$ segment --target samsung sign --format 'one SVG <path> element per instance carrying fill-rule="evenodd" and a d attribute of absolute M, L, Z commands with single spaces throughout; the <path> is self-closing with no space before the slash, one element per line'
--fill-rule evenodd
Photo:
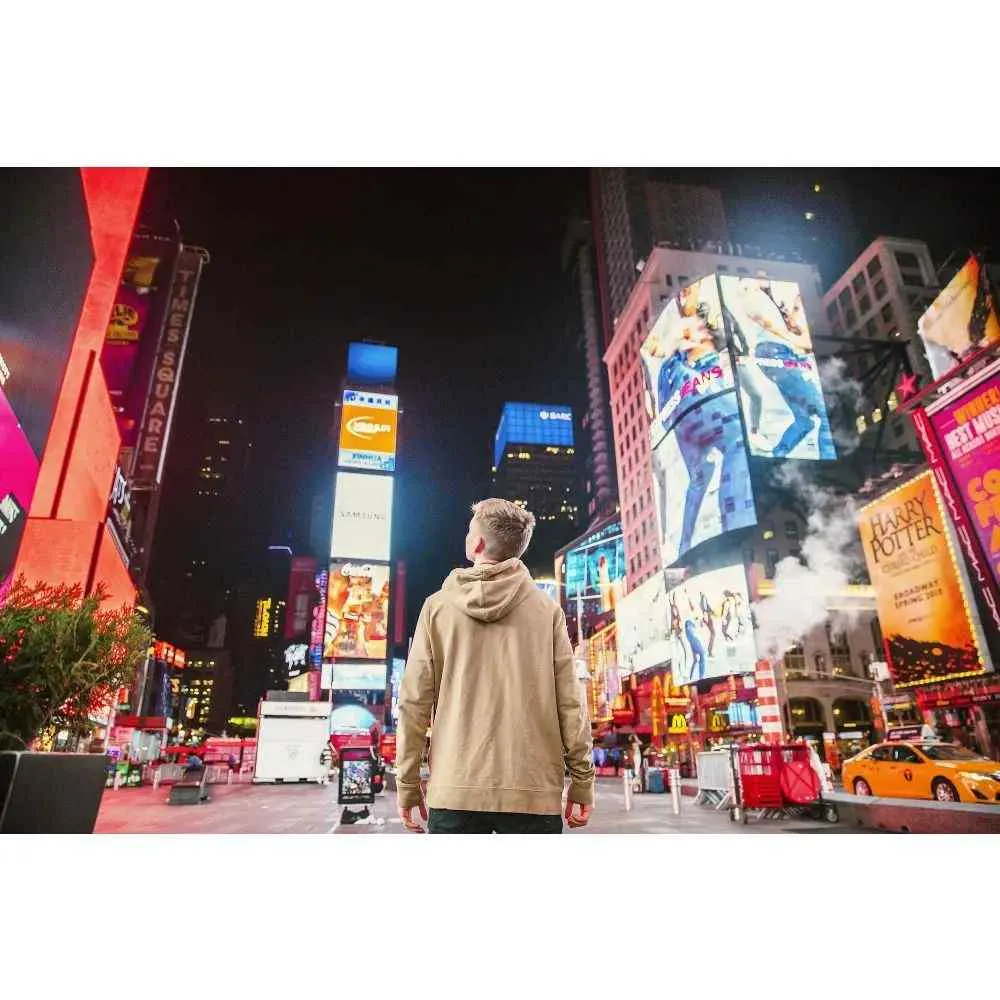
<path fill-rule="evenodd" d="M 570 448 L 574 445 L 572 409 L 566 406 L 536 403 L 507 402 L 504 406 L 495 437 L 493 467 L 499 467 L 508 443 L 517 444 L 553 446 Z"/>

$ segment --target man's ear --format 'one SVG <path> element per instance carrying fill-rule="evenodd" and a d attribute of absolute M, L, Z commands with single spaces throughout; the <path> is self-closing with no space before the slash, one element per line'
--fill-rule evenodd
<path fill-rule="evenodd" d="M 481 535 L 474 549 L 475 554 L 480 554 L 484 552 L 485 548 L 485 540 Z"/>

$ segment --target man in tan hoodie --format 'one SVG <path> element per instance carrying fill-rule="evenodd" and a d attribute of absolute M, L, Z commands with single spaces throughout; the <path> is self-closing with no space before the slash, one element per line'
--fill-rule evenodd
<path fill-rule="evenodd" d="M 473 568 L 453 570 L 440 591 L 426 599 L 419 617 L 398 700 L 397 777 L 399 815 L 407 831 L 425 832 L 412 814 L 416 808 L 432 833 L 560 833 L 564 817 L 572 829 L 587 824 L 595 792 L 590 729 L 562 609 L 536 587 L 520 557 L 528 546 L 536 520 L 531 513 L 510 501 L 492 498 L 473 505 L 465 552 Z M 420 763 L 426 732 L 432 720 L 430 775 L 425 805 L 420 779 Z M 571 779 L 564 811 L 562 801 L 566 771 Z"/>

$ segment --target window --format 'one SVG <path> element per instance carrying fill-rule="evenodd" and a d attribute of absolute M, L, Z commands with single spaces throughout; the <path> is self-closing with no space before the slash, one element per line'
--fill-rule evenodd
<path fill-rule="evenodd" d="M 788 539 L 797 539 L 800 537 L 798 521 L 793 520 L 787 520 L 785 523 L 785 534 Z"/>
<path fill-rule="evenodd" d="M 921 759 L 911 748 L 901 745 L 892 746 L 892 761 L 897 763 L 916 764 L 922 763 Z"/>
<path fill-rule="evenodd" d="M 887 293 L 887 287 L 884 280 L 880 279 L 874 286 L 874 291 L 876 299 L 880 301 L 886 297 Z"/>
<path fill-rule="evenodd" d="M 872 305 L 869 295 L 867 294 L 862 295 L 858 303 L 859 312 L 863 315 L 871 310 Z"/>
<path fill-rule="evenodd" d="M 896 261 L 901 270 L 915 270 L 919 271 L 920 267 L 920 261 L 914 253 L 898 251 L 895 255 Z"/>
<path fill-rule="evenodd" d="M 680 275 L 678 277 L 678 284 L 683 287 L 683 286 L 687 285 L 690 280 L 688 276 Z"/>
<path fill-rule="evenodd" d="M 873 277 L 882 272 L 882 267 L 880 257 L 877 255 L 870 260 L 866 268 L 868 276 Z"/>
<path fill-rule="evenodd" d="M 861 294 L 865 291 L 866 285 L 865 277 L 863 273 L 858 273 L 851 282 L 852 287 L 857 295 Z"/>
<path fill-rule="evenodd" d="M 668 287 L 673 287 L 673 279 L 671 275 L 667 274 L 666 277 L 666 283 Z"/>
<path fill-rule="evenodd" d="M 887 303 L 881 310 L 881 314 L 882 320 L 886 323 L 891 323 L 893 319 L 893 311 L 891 303 Z"/>
<path fill-rule="evenodd" d="M 896 749 L 894 746 L 883 745 L 875 748 L 871 754 L 871 759 L 881 762 L 886 762 L 893 759 L 893 754 Z"/>

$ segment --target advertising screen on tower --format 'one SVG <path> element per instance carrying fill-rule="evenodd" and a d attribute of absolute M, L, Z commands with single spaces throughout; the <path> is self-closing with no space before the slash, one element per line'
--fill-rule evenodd
<path fill-rule="evenodd" d="M 563 609 L 569 620 L 581 616 L 585 634 L 589 634 L 595 619 L 606 612 L 613 611 L 623 594 L 626 572 L 623 535 L 620 520 L 616 519 L 588 536 L 576 546 L 565 551 L 562 565 L 564 569 L 561 589 Z"/>
<path fill-rule="evenodd" d="M 388 608 L 390 587 L 388 566 L 353 561 L 344 562 L 334 561 L 330 564 L 324 649 L 324 659 L 385 659 L 387 655 Z"/>
<path fill-rule="evenodd" d="M 728 353 L 717 282 L 714 273 L 684 288 L 668 302 L 639 349 L 645 386 L 645 408 L 651 427 L 651 445 L 655 446 L 670 429 L 690 410 L 707 399 L 735 386 L 731 359 Z"/>
<path fill-rule="evenodd" d="M 870 579 L 876 593 L 876 609 L 885 644 L 886 655 L 895 687 L 905 688 L 955 678 L 982 674 L 987 670 L 968 610 L 970 598 L 965 589 L 956 552 L 931 471 L 927 471 L 861 509 L 859 516 L 859 528 Z"/>
<path fill-rule="evenodd" d="M 1000 326 L 985 267 L 976 256 L 972 255 L 918 321 L 918 329 L 934 378 L 941 378 L 956 365 L 958 361 L 975 350 L 1000 341 Z"/>
<path fill-rule="evenodd" d="M 760 457 L 831 460 L 837 458 L 808 323 L 799 286 L 796 282 L 720 275 L 723 306 L 728 318 L 751 454 Z"/>
<path fill-rule="evenodd" d="M 393 489 L 393 476 L 346 472 L 336 473 L 331 554 L 333 558 L 370 560 L 389 562 Z"/>
<path fill-rule="evenodd" d="M 91 241 L 90 220 L 80 169 L 11 169 L 2 170 L 0 196 L 5 211 L 0 226 L 0 587 L 12 569 L 33 497 L 59 394 L 95 260 Z"/>
<path fill-rule="evenodd" d="M 392 346 L 354 342 L 348 345 L 347 384 L 356 387 L 387 387 L 393 384 L 397 375 L 398 349 Z"/>
<path fill-rule="evenodd" d="M 745 570 L 740 564 L 708 571 L 688 578 L 673 588 L 668 587 L 663 574 L 656 574 L 623 598 L 616 609 L 618 628 L 618 661 L 622 673 L 631 673 L 670 663 L 675 685 L 682 686 L 706 679 L 754 672 L 756 655 Z"/>
<path fill-rule="evenodd" d="M 347 389 L 344 393 L 342 407 L 338 463 L 339 467 L 362 469 L 379 472 L 394 472 L 395 468 L 398 404 L 398 396 Z"/>
<path fill-rule="evenodd" d="M 654 499 L 657 515 L 657 530 L 663 565 L 669 567 L 694 547 L 726 532 L 755 525 L 756 515 L 747 453 L 735 390 L 730 389 L 713 395 L 687 410 L 653 449 L 651 457 Z"/>
<path fill-rule="evenodd" d="M 345 691 L 379 691 L 384 693 L 387 685 L 387 676 L 388 668 L 386 662 L 372 663 L 364 662 L 360 663 L 344 662 L 338 660 L 332 664 L 331 681 L 332 690 Z"/>
<path fill-rule="evenodd" d="M 572 411 L 570 407 L 538 403 L 505 402 L 495 437 L 493 467 L 498 467 L 508 442 L 513 443 L 573 447 L 574 443 Z"/>

